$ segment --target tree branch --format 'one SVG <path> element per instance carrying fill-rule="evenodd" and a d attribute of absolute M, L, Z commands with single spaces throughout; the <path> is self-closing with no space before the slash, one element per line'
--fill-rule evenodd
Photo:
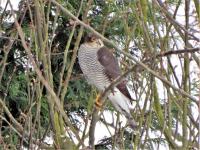
<path fill-rule="evenodd" d="M 172 50 L 161 53 L 155 56 L 157 57 L 168 56 L 168 55 L 177 54 L 188 53 L 192 53 L 200 51 L 200 48 L 199 47 L 195 48 L 191 48 L 176 50 Z"/>

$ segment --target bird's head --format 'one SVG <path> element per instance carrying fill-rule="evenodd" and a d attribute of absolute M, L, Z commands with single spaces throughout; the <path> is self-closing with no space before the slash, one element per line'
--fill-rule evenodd
<path fill-rule="evenodd" d="M 95 48 L 100 48 L 104 46 L 104 45 L 101 39 L 94 34 L 93 33 L 89 33 L 85 38 L 85 44 L 87 44 L 87 46 Z"/>

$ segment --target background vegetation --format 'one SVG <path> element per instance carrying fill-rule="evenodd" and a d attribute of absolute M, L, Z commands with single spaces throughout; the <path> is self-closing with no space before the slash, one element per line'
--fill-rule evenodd
<path fill-rule="evenodd" d="M 0 126 L 0 149 L 21 149 L 25 147 L 31 149 L 157 149 L 164 147 L 168 149 L 200 149 L 200 130 L 199 126 L 200 100 L 199 58 L 200 42 L 200 5 L 198 0 L 167 0 L 163 2 L 159 0 L 71 0 L 21 0 L 16 11 L 12 6 L 12 0 L 5 0 L 6 5 L 0 9 Z M 139 126 L 137 131 L 133 131 L 127 126 L 122 125 L 118 114 L 108 102 L 101 111 L 108 110 L 114 117 L 108 121 L 105 114 L 98 117 L 91 114 L 97 114 L 94 108 L 94 100 L 97 94 L 96 89 L 87 83 L 82 74 L 77 61 L 77 51 L 87 32 L 94 32 L 102 38 L 107 46 L 115 49 L 123 72 L 130 72 L 127 77 L 130 91 L 136 101 L 136 105 L 132 113 Z M 95 135 L 93 131 L 96 124 L 90 124 L 94 117 L 107 127 L 112 134 L 94 143 Z M 49 144 L 45 138 L 52 137 L 53 144 Z"/>

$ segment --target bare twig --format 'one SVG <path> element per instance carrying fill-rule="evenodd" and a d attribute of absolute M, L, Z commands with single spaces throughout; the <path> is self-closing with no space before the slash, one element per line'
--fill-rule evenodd
<path fill-rule="evenodd" d="M 199 47 L 195 48 L 191 48 L 176 50 L 172 50 L 161 53 L 155 56 L 157 57 L 168 56 L 168 55 L 177 54 L 188 53 L 192 53 L 200 51 L 200 48 Z"/>

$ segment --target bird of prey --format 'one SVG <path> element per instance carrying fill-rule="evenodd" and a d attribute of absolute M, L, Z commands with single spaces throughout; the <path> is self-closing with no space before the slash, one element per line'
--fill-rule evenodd
<path fill-rule="evenodd" d="M 121 75 L 121 71 L 117 60 L 114 56 L 112 52 L 103 44 L 102 40 L 92 33 L 91 33 L 86 36 L 85 41 L 80 47 L 78 53 L 78 58 L 80 67 L 84 75 L 89 83 L 97 87 L 97 89 L 101 92 L 103 92 L 107 86 L 108 87 L 111 83 L 111 82 Z M 108 96 L 108 98 L 112 103 L 116 110 L 123 114 L 128 120 L 130 127 L 135 128 L 136 124 L 131 115 L 129 105 L 131 98 L 130 94 L 126 86 L 126 81 L 124 80 L 115 87 L 113 88 L 111 93 Z M 96 105 L 98 106 L 102 106 L 99 102 L 98 97 L 96 100 Z"/>

